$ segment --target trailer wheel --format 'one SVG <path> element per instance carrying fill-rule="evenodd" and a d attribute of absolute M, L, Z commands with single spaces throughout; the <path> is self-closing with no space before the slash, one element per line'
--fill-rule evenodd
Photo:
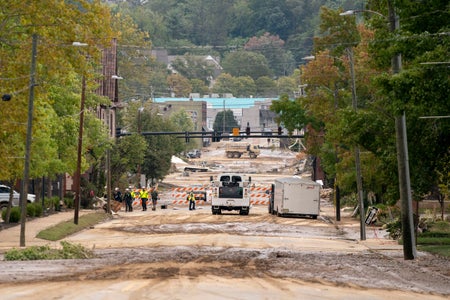
<path fill-rule="evenodd" d="M 227 152 L 226 154 L 227 158 L 233 158 L 234 154 L 231 152 Z"/>
<path fill-rule="evenodd" d="M 237 152 L 235 152 L 233 156 L 235 157 L 233 158 L 239 158 L 240 156 L 241 155 Z"/>

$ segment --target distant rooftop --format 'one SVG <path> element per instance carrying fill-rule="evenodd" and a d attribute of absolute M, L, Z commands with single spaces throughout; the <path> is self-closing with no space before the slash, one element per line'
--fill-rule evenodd
<path fill-rule="evenodd" d="M 208 108 L 223 108 L 225 105 L 225 109 L 244 108 L 248 108 L 254 106 L 256 102 L 261 102 L 269 100 L 274 100 L 270 98 L 191 98 L 191 99 L 187 98 L 173 98 L 167 97 L 169 98 L 156 98 L 153 100 L 157 103 L 172 101 L 188 101 L 192 100 L 193 101 L 206 101 L 208 104 Z"/>

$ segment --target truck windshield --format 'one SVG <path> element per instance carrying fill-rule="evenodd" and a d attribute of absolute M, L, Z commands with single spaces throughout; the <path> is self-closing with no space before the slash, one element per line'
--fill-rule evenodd
<path fill-rule="evenodd" d="M 219 198 L 243 198 L 243 188 L 238 185 L 234 186 L 223 186 L 219 188 Z"/>

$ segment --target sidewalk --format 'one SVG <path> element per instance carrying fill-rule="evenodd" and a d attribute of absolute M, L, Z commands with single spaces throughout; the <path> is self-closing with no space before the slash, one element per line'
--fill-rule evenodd
<path fill-rule="evenodd" d="M 54 242 L 37 238 L 36 235 L 41 231 L 62 222 L 69 220 L 74 219 L 74 210 L 69 210 L 67 211 L 54 213 L 48 216 L 40 217 L 26 222 L 25 227 L 25 247 L 34 246 L 50 245 L 55 246 L 59 246 L 59 241 Z M 0 254 L 12 248 L 20 248 L 20 239 L 21 225 L 19 222 L 18 224 L 5 229 L 0 230 Z M 91 210 L 81 210 L 78 216 L 94 212 Z"/>

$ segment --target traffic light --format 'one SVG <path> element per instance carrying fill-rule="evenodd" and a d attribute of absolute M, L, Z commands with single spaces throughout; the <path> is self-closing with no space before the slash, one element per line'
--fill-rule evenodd
<path fill-rule="evenodd" d="M 282 135 L 282 127 L 280 126 L 278 126 L 278 135 Z"/>
<path fill-rule="evenodd" d="M 122 132 L 121 131 L 121 127 L 116 127 L 115 132 L 115 134 L 116 138 L 120 137 Z"/>
<path fill-rule="evenodd" d="M 189 132 L 186 131 L 185 134 L 185 142 L 188 143 L 189 143 L 190 139 L 189 136 Z"/>
<path fill-rule="evenodd" d="M 250 133 L 250 129 L 249 122 L 247 122 L 246 133 L 247 136 L 249 136 L 251 132 Z"/>
<path fill-rule="evenodd" d="M 221 132 L 213 131 L 212 136 L 212 142 L 220 142 L 221 138 Z"/>

